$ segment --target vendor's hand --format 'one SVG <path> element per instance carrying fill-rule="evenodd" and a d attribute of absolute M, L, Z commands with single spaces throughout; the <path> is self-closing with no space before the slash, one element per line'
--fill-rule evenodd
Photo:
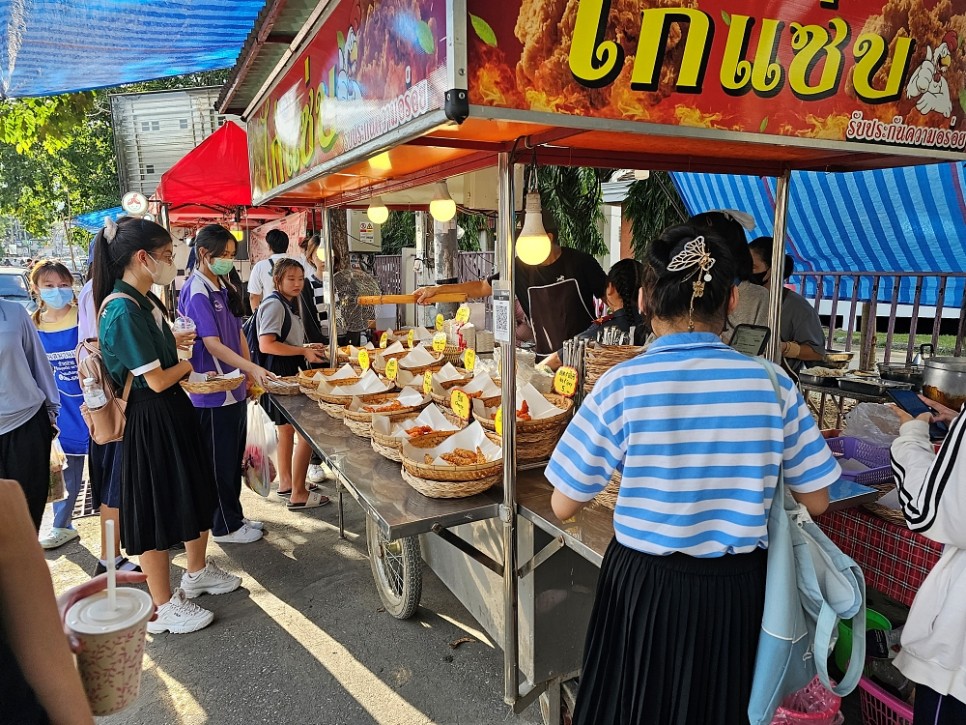
<path fill-rule="evenodd" d="M 414 295 L 416 304 L 425 305 L 432 304 L 432 301 L 435 296 L 440 293 L 440 287 L 436 286 L 427 286 L 415 290 Z"/>
<path fill-rule="evenodd" d="M 183 350 L 191 350 L 197 337 L 195 331 L 173 331 L 173 333 L 177 347 Z"/>
<path fill-rule="evenodd" d="M 310 348 L 304 348 L 303 353 L 307 362 L 312 363 L 321 363 L 326 360 L 326 356 L 320 351 Z"/>
<path fill-rule="evenodd" d="M 934 416 L 933 421 L 941 421 L 950 424 L 959 414 L 959 412 L 925 396 L 920 393 L 919 397 L 923 402 L 933 410 Z"/>
<path fill-rule="evenodd" d="M 104 591 L 107 587 L 107 574 L 102 574 L 67 590 L 58 597 L 57 602 L 62 624 L 65 622 L 66 614 L 70 607 L 78 601 L 97 592 Z M 141 572 L 127 571 L 116 571 L 116 580 L 118 584 L 133 584 L 144 583 L 147 579 L 147 575 Z M 73 636 L 64 623 L 64 630 L 69 642 L 72 651 L 76 654 L 81 651 L 81 642 Z M 151 620 L 156 619 L 156 612 L 152 615 Z"/>
<path fill-rule="evenodd" d="M 249 386 L 257 384 L 263 387 L 266 380 L 273 380 L 278 377 L 270 371 L 260 366 L 253 366 L 251 370 L 248 371 L 248 378 Z"/>

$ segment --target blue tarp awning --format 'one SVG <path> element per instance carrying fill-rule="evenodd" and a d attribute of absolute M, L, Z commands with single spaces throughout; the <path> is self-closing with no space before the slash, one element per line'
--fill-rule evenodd
<path fill-rule="evenodd" d="M 963 163 L 948 163 L 848 173 L 795 172 L 791 176 L 786 249 L 794 258 L 797 271 L 966 273 L 966 177 Z M 757 226 L 748 237 L 773 236 L 776 179 L 769 177 L 683 173 L 672 173 L 672 178 L 691 215 L 713 209 L 737 209 L 754 216 Z M 939 290 L 939 280 L 926 278 L 923 288 L 922 304 L 935 305 Z M 963 280 L 951 279 L 945 293 L 946 304 L 955 299 L 957 306 L 963 294 Z M 905 279 L 900 290 L 900 303 L 913 302 L 915 280 Z M 859 299 L 869 299 L 872 281 L 867 278 L 860 284 Z M 889 300 L 892 292 L 891 283 L 880 287 L 879 300 Z M 806 294 L 815 294 L 814 280 L 806 283 Z M 840 297 L 852 296 L 851 286 L 841 288 Z M 828 280 L 822 294 L 832 295 L 832 281 Z"/>
<path fill-rule="evenodd" d="M 133 0 L 0 0 L 0 25 L 5 31 L 0 49 L 0 97 L 45 96 L 232 67 L 264 4 L 264 0 Z"/>
<path fill-rule="evenodd" d="M 80 227 L 95 235 L 104 225 L 104 219 L 108 216 L 115 220 L 124 214 L 123 209 L 120 206 L 111 208 L 87 213 L 73 217 L 72 222 L 74 226 Z"/>

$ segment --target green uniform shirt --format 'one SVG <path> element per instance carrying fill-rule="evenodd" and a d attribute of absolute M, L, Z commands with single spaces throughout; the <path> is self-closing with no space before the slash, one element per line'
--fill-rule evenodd
<path fill-rule="evenodd" d="M 114 286 L 114 293 L 124 293 L 137 300 L 137 305 L 126 299 L 116 299 L 109 302 L 99 323 L 99 336 L 101 352 L 105 367 L 116 385 L 123 386 L 129 372 L 134 374 L 133 388 L 148 388 L 143 374 L 157 368 L 167 369 L 176 365 L 178 361 L 176 344 L 169 326 L 165 323 L 160 309 L 146 297 L 121 279 Z"/>

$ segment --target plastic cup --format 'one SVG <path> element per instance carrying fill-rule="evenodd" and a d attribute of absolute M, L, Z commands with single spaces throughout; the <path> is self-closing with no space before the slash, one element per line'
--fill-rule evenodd
<path fill-rule="evenodd" d="M 117 713 L 137 700 L 139 692 L 145 643 L 146 625 L 154 611 L 153 601 L 147 592 L 127 587 L 116 589 L 117 608 L 112 610 L 105 590 L 77 602 L 67 612 L 66 623 L 71 632 L 80 640 L 82 647 L 77 659 L 82 681 L 93 714 L 99 716 Z"/>
<path fill-rule="evenodd" d="M 197 327 L 191 318 L 183 316 L 179 316 L 172 325 L 173 332 L 195 332 Z M 192 356 L 192 348 L 186 349 L 179 347 L 177 351 L 179 360 L 184 361 L 190 360 Z"/>

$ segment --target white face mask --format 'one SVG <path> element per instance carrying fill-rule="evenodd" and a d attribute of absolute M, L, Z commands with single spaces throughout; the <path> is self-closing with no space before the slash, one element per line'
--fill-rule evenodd
<path fill-rule="evenodd" d="M 149 267 L 148 271 L 154 283 L 161 286 L 167 286 L 176 278 L 177 271 L 173 263 L 161 262 L 148 255 L 156 267 L 153 272 Z"/>

